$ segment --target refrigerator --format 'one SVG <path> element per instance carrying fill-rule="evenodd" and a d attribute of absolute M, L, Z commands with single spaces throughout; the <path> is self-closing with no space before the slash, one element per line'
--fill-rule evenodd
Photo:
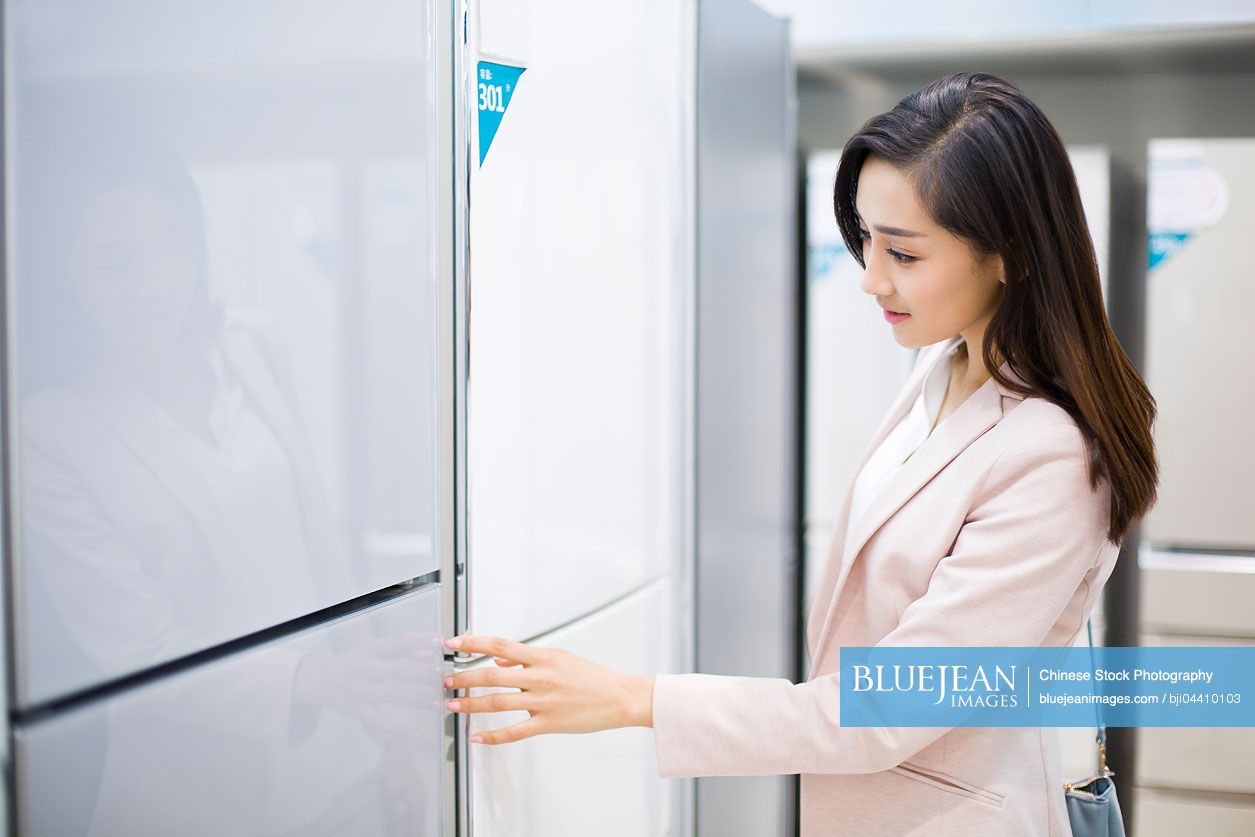
<path fill-rule="evenodd" d="M 1242 255 L 1255 212 L 1255 141 L 1249 138 L 1185 139 L 1151 140 L 1148 150 L 1148 232 L 1146 378 L 1158 403 L 1156 445 L 1161 461 L 1159 499 L 1143 524 L 1143 540 L 1168 548 L 1248 551 L 1255 547 L 1255 526 L 1250 515 L 1249 498 L 1255 494 L 1255 451 L 1249 441 L 1247 415 L 1255 400 L 1255 357 L 1244 312 L 1255 299 Z"/>
<path fill-rule="evenodd" d="M 1255 622 L 1250 605 L 1255 589 L 1255 531 L 1250 514 L 1255 456 L 1247 418 L 1255 399 L 1255 355 L 1245 314 L 1254 300 L 1245 253 L 1255 214 L 1255 138 L 1225 136 L 1152 139 L 1147 146 L 1146 380 L 1159 410 L 1153 430 L 1160 471 L 1157 501 L 1143 521 L 1138 553 L 1141 645 L 1182 647 L 1251 646 L 1255 641 Z M 1250 813 L 1232 802 L 1255 794 L 1255 774 L 1248 758 L 1255 736 L 1251 728 L 1217 731 L 1174 728 L 1145 728 L 1138 733 L 1136 774 L 1140 793 L 1163 833 L 1186 818 L 1219 835 L 1249 832 Z"/>
<path fill-rule="evenodd" d="M 452 214 L 450 63 L 454 18 L 449 6 L 418 0 L 295 3 L 10 0 L 4 3 L 4 548 L 10 640 L 11 822 L 20 835 L 437 834 L 447 827 L 441 640 L 452 624 L 445 589 L 453 564 L 452 262 L 445 239 Z"/>

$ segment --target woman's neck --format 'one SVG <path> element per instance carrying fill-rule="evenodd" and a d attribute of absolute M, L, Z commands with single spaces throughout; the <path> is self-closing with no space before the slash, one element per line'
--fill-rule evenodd
<path fill-rule="evenodd" d="M 964 333 L 952 361 L 952 381 L 958 390 L 964 393 L 974 392 L 990 379 L 992 373 L 986 367 L 980 350 L 972 350 L 973 346 L 979 347 L 983 338 L 983 327 L 980 333 L 972 339 Z"/>

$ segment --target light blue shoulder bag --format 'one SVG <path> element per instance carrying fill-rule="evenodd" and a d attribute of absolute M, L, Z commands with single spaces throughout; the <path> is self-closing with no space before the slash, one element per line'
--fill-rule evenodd
<path fill-rule="evenodd" d="M 1065 799 L 1073 837 L 1125 837 L 1125 829 L 1114 783 L 1111 779 L 1115 772 L 1107 768 L 1105 727 L 1101 717 L 1101 703 L 1096 702 L 1098 765 L 1098 772 L 1088 778 L 1064 784 Z M 1091 624 L 1087 623 L 1091 662 L 1091 669 L 1095 669 Z"/>

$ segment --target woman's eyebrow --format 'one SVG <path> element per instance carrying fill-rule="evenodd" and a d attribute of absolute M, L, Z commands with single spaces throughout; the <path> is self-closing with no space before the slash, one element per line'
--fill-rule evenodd
<path fill-rule="evenodd" d="M 930 237 L 926 233 L 881 225 L 876 225 L 872 228 L 883 234 L 901 237 L 911 237 L 915 238 L 922 237 Z M 856 218 L 859 223 L 864 223 L 863 217 L 856 212 Z"/>
<path fill-rule="evenodd" d="M 876 225 L 872 228 L 883 234 L 901 237 L 929 237 L 926 233 L 899 228 L 880 225 Z"/>

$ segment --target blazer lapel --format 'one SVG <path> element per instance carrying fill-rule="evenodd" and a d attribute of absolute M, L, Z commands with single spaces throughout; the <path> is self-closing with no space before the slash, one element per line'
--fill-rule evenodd
<path fill-rule="evenodd" d="M 353 588 L 354 580 L 350 575 L 351 561 L 339 520 L 324 490 L 313 447 L 293 406 L 287 404 L 276 375 L 268 367 L 268 362 L 254 343 L 255 339 L 242 328 L 232 325 L 224 329 L 222 343 L 224 354 L 241 381 L 252 402 L 285 453 L 302 511 L 311 575 L 321 596 L 340 595 Z"/>
<path fill-rule="evenodd" d="M 847 489 L 840 517 L 842 523 L 835 528 L 825 573 L 825 581 L 835 572 L 836 577 L 827 596 L 826 612 L 811 659 L 818 659 L 835 621 L 836 609 L 845 580 L 866 543 L 886 521 L 963 450 L 997 423 L 1004 415 L 1004 399 L 1019 400 L 1020 396 L 1001 387 L 991 377 L 936 427 L 933 433 L 889 479 L 873 499 L 860 520 L 855 522 L 856 529 L 848 551 L 844 550 L 854 483 L 873 453 L 912 406 L 919 394 L 925 376 L 935 360 L 958 341 L 957 336 L 945 343 L 917 369 L 867 447 Z M 1012 380 L 1021 381 L 1004 362 L 1001 372 Z"/>

